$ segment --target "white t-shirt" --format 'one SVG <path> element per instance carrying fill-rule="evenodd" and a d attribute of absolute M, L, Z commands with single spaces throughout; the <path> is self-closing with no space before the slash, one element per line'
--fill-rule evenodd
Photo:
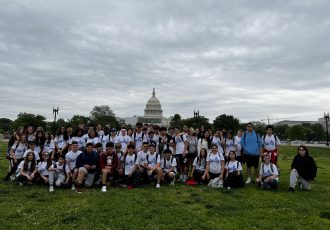
<path fill-rule="evenodd" d="M 127 154 L 126 157 L 124 164 L 125 164 L 125 175 L 127 175 L 131 172 L 132 172 L 133 169 L 135 164 L 138 164 L 137 158 L 136 156 L 135 158 L 135 154 L 131 155 Z M 136 158 L 136 160 L 134 159 Z"/>
<path fill-rule="evenodd" d="M 127 135 L 124 136 L 120 135 L 118 136 L 117 137 L 115 141 L 115 145 L 116 143 L 120 143 L 121 145 L 121 151 L 125 152 L 127 148 L 127 146 L 131 140 L 131 137 Z"/>
<path fill-rule="evenodd" d="M 38 166 L 38 172 L 43 176 L 48 176 L 49 174 L 47 167 L 47 162 L 43 161 L 41 162 L 39 162 L 37 168 Z"/>
<path fill-rule="evenodd" d="M 216 174 L 221 173 L 221 161 L 224 161 L 224 158 L 222 154 L 218 153 L 208 153 L 206 161 L 209 162 L 210 162 L 210 172 Z"/>
<path fill-rule="evenodd" d="M 75 141 L 78 143 L 78 148 L 81 149 L 85 148 L 86 144 L 86 140 L 84 136 L 78 137 L 77 136 L 72 138 L 72 142 Z"/>
<path fill-rule="evenodd" d="M 48 143 L 48 140 L 46 140 L 44 145 L 43 152 L 47 152 L 52 153 L 55 147 L 54 141 L 52 140 L 51 139 Z"/>
<path fill-rule="evenodd" d="M 277 178 L 274 179 L 279 180 L 278 176 L 279 176 L 278 170 L 275 164 L 270 163 L 269 164 L 263 163 L 262 163 L 260 167 L 260 177 L 267 177 L 275 175 Z M 270 165 L 272 164 L 272 166 Z"/>
<path fill-rule="evenodd" d="M 35 157 L 35 161 L 39 161 L 40 159 L 39 153 L 40 152 L 36 151 L 36 149 L 33 151 L 30 149 L 29 149 L 25 151 L 23 157 L 25 158 L 29 152 L 35 152 L 34 153 Z"/>
<path fill-rule="evenodd" d="M 146 160 L 146 155 L 150 153 L 148 152 L 141 151 L 139 152 L 138 152 L 137 156 L 137 160 L 139 164 L 139 165 L 143 167 Z"/>
<path fill-rule="evenodd" d="M 162 171 L 169 172 L 172 168 L 176 174 L 177 172 L 177 163 L 176 158 L 171 156 L 169 160 L 168 160 L 164 157 L 161 161 L 161 168 L 164 170 Z"/>
<path fill-rule="evenodd" d="M 230 151 L 235 151 L 236 153 L 235 140 L 233 139 L 225 139 L 225 143 L 226 149 L 225 153 L 227 157 L 228 156 Z"/>
<path fill-rule="evenodd" d="M 187 141 L 186 135 L 182 134 L 178 135 L 180 136 L 176 136 L 174 137 L 176 145 L 176 153 L 174 154 L 178 155 L 182 155 L 184 151 L 185 146 L 185 142 Z"/>
<path fill-rule="evenodd" d="M 158 163 L 160 163 L 160 154 L 155 153 L 153 154 L 148 153 L 146 156 L 146 158 L 145 163 L 149 166 L 147 167 L 155 168 Z"/>
<path fill-rule="evenodd" d="M 223 148 L 221 144 L 221 139 L 220 137 L 216 137 L 214 136 L 210 139 L 212 139 L 211 141 L 211 145 L 214 144 L 218 146 L 218 149 L 219 153 L 223 154 L 224 152 Z"/>
<path fill-rule="evenodd" d="M 156 153 L 157 152 L 161 154 L 163 153 L 161 152 L 159 152 L 159 148 L 161 144 L 162 142 L 163 144 L 162 143 L 163 148 L 162 146 L 162 151 L 164 151 L 166 149 L 170 149 L 172 152 L 172 154 L 174 149 L 173 147 L 169 145 L 169 143 L 173 143 L 174 142 L 173 139 L 172 139 L 168 141 L 168 138 L 170 138 L 170 136 L 167 136 L 167 135 L 163 137 L 159 135 L 159 136 L 156 143 L 157 143 L 156 149 Z M 159 139 L 160 138 L 162 139 Z M 161 143 L 160 142 L 161 140 Z"/>
<path fill-rule="evenodd" d="M 241 139 L 241 137 L 235 136 L 234 141 L 236 148 L 236 156 L 241 156 L 242 147 L 240 143 Z"/>
<path fill-rule="evenodd" d="M 70 170 L 68 166 L 68 165 L 65 164 L 65 170 L 64 168 L 64 164 L 60 165 L 59 166 L 59 162 L 57 162 L 53 163 L 50 167 L 51 168 L 55 168 L 56 170 L 55 172 L 58 174 L 60 174 L 64 176 L 68 173 L 70 172 Z"/>
<path fill-rule="evenodd" d="M 67 163 L 70 170 L 73 170 L 76 166 L 76 160 L 77 158 L 82 152 L 78 150 L 78 151 L 74 153 L 73 151 L 68 152 L 65 156 L 65 159 Z"/>
<path fill-rule="evenodd" d="M 63 149 L 67 143 L 67 142 L 68 141 L 64 140 L 64 136 L 62 135 L 58 135 L 60 136 L 56 136 L 54 140 L 54 143 L 57 144 L 57 145 L 59 149 Z"/>
<path fill-rule="evenodd" d="M 14 153 L 16 154 L 14 154 L 17 159 L 20 159 L 24 157 L 24 154 L 25 152 L 28 148 L 26 144 L 19 143 L 15 143 L 12 147 L 11 150 L 12 148 L 15 152 Z"/>
<path fill-rule="evenodd" d="M 138 133 L 134 132 L 136 133 L 133 133 L 132 138 L 132 140 L 135 144 L 135 151 L 137 152 L 141 150 L 141 147 L 143 142 L 147 142 L 147 136 L 142 132 Z"/>
<path fill-rule="evenodd" d="M 276 149 L 278 145 L 279 146 L 280 145 L 280 141 L 278 137 L 276 135 L 276 141 L 275 140 L 275 136 L 273 134 L 271 136 L 267 135 L 266 135 L 262 138 L 264 147 L 267 151 L 272 151 Z M 276 146 L 275 147 L 275 142 L 276 142 Z"/>
<path fill-rule="evenodd" d="M 200 138 L 198 141 L 197 147 L 198 153 L 197 155 L 199 156 L 200 152 L 201 149 L 204 148 L 208 151 L 207 152 L 209 151 L 208 142 L 205 140 Z"/>
<path fill-rule="evenodd" d="M 86 145 L 88 143 L 92 143 L 94 145 L 98 144 L 96 143 L 101 143 L 99 138 L 97 137 L 93 137 L 95 138 L 88 138 L 86 142 Z"/>
<path fill-rule="evenodd" d="M 34 172 L 31 171 L 31 162 L 28 162 L 28 171 L 24 172 L 25 174 L 30 175 Z M 18 166 L 19 171 L 24 169 L 24 161 L 21 161 L 19 165 Z M 17 177 L 19 174 L 18 172 Z"/>
<path fill-rule="evenodd" d="M 225 167 L 228 171 L 228 173 L 232 173 L 236 171 L 242 171 L 242 167 L 241 163 L 235 160 L 235 161 L 232 162 L 232 161 L 227 162 L 226 166 L 225 164 Z"/>
<path fill-rule="evenodd" d="M 199 164 L 198 160 L 199 162 L 199 157 L 196 157 L 194 160 L 193 165 L 195 168 L 195 170 L 199 171 L 204 172 L 206 167 L 206 162 L 205 158 L 202 158 L 200 164 Z"/>

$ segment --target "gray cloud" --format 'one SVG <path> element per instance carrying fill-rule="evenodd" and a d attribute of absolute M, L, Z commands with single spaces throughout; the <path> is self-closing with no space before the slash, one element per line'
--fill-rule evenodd
<path fill-rule="evenodd" d="M 330 78 L 330 47 L 329 43 L 330 19 L 328 15 L 330 5 L 329 1 L 248 1 L 145 1 L 85 1 L 48 2 L 40 1 L 3 1 L 0 10 L 0 106 L 0 117 L 15 118 L 20 111 L 44 114 L 48 119 L 52 119 L 51 110 L 54 104 L 60 106 L 60 117 L 68 119 L 74 114 L 88 115 L 94 105 L 109 104 L 118 116 L 142 115 L 145 105 L 154 87 L 161 102 L 165 117 L 178 113 L 185 117 L 192 116 L 193 109 L 199 109 L 201 114 L 212 119 L 223 113 L 232 114 L 243 120 L 259 120 L 268 116 L 283 118 L 293 117 L 304 120 L 315 120 L 328 110 Z"/>

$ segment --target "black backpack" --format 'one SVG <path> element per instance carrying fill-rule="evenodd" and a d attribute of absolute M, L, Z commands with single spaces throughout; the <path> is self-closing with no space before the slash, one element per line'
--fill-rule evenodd
<path fill-rule="evenodd" d="M 275 148 L 277 145 L 277 138 L 278 138 L 276 134 L 272 134 L 274 135 L 275 143 Z M 263 141 L 263 145 L 264 147 L 264 143 L 265 141 L 266 135 L 265 135 L 262 137 Z"/>
<path fill-rule="evenodd" d="M 147 153 L 146 158 L 148 165 L 150 163 L 149 160 L 149 154 L 148 155 Z M 156 160 L 156 164 L 157 162 L 157 160 L 159 155 L 160 154 L 156 153 L 156 158 L 155 156 Z"/>
<path fill-rule="evenodd" d="M 165 170 L 166 166 L 166 161 L 165 156 L 163 160 L 164 160 L 164 167 L 163 167 Z M 171 162 L 171 166 L 172 164 L 174 158 L 175 157 L 171 156 L 170 160 Z"/>

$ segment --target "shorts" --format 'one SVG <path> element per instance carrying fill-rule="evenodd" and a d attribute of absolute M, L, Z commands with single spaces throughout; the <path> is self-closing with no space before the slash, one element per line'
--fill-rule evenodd
<path fill-rule="evenodd" d="M 182 154 L 176 154 L 175 157 L 177 161 L 177 169 L 181 169 L 179 168 L 187 163 L 187 158 L 185 158 L 187 157 L 183 158 Z"/>
<path fill-rule="evenodd" d="M 247 167 L 251 167 L 258 168 L 259 166 L 259 155 L 246 155 L 244 156 L 247 166 Z"/>
<path fill-rule="evenodd" d="M 213 173 L 209 172 L 210 179 L 209 177 L 210 180 L 215 178 L 219 177 L 221 173 Z"/>

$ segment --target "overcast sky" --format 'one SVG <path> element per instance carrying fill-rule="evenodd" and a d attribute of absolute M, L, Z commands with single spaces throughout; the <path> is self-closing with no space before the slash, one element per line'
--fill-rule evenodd
<path fill-rule="evenodd" d="M 272 118 L 298 120 L 316 120 L 330 110 L 330 1 L 309 0 L 285 1 L 205 1 L 164 0 L 100 1 L 94 0 L 30 1 L 0 0 L 0 117 L 15 119 L 19 111 L 44 115 L 49 120 L 53 120 L 52 107 L 57 104 L 60 108 L 59 118 L 69 119 L 75 114 L 88 115 L 95 105 L 109 105 L 117 116 L 143 115 L 146 103 L 152 94 L 152 88 L 156 88 L 156 95 L 161 102 L 164 116 L 169 117 L 178 112 L 182 117 L 193 117 L 193 109 L 199 109 L 201 115 L 209 117 L 211 122 L 217 116 L 224 113 L 233 115 L 244 121 Z"/>

